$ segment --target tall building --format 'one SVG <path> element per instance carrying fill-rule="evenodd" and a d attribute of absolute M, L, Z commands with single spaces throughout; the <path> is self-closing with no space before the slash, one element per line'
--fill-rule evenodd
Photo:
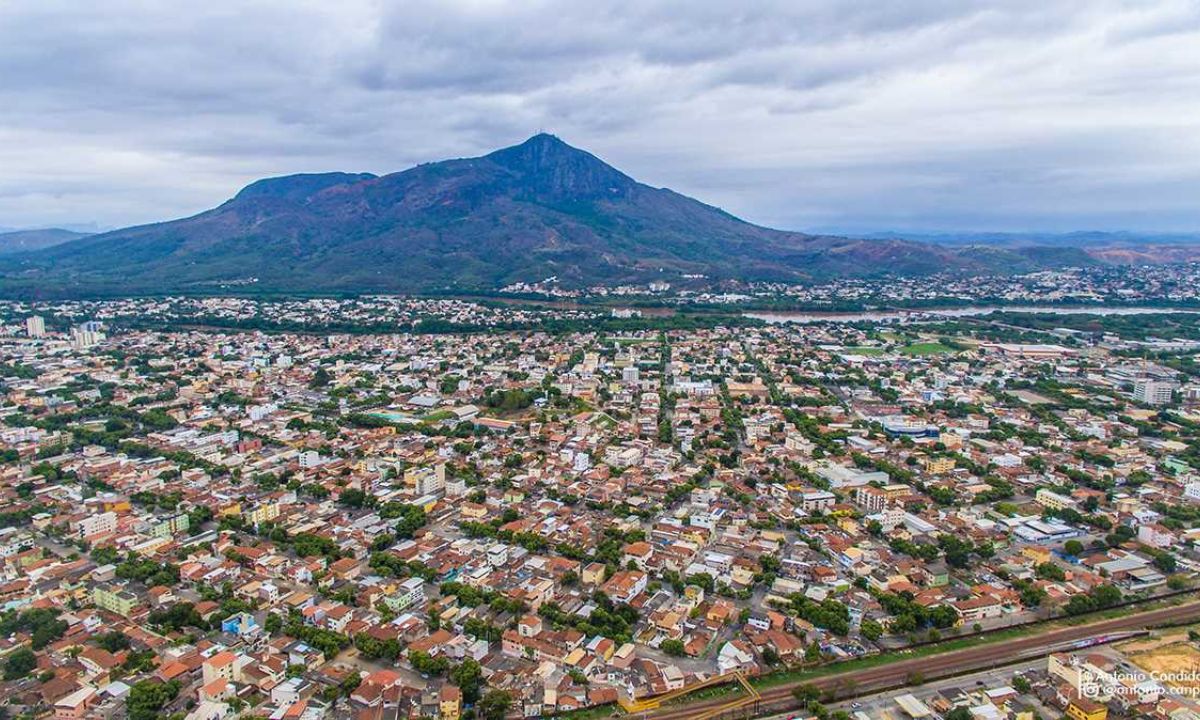
<path fill-rule="evenodd" d="M 1171 403 L 1175 386 L 1172 382 L 1144 379 L 1140 379 L 1135 383 L 1133 396 L 1135 401 L 1150 405 L 1165 405 Z"/>
<path fill-rule="evenodd" d="M 95 606 L 124 617 L 129 616 L 138 603 L 137 597 L 127 590 L 121 587 L 105 586 L 98 585 L 92 589 L 92 601 Z"/>
<path fill-rule="evenodd" d="M 77 350 L 85 350 L 98 344 L 105 339 L 105 335 L 102 331 L 102 324 L 97 321 L 87 321 L 71 329 L 70 337 L 72 347 Z"/>
<path fill-rule="evenodd" d="M 78 520 L 75 528 L 78 538 L 86 538 L 97 535 L 103 535 L 115 532 L 117 527 L 117 516 L 113 511 L 85 516 Z"/>
<path fill-rule="evenodd" d="M 26 329 L 28 337 L 37 338 L 44 337 L 46 333 L 45 326 L 45 322 L 43 316 L 34 315 L 26 319 Z"/>
<path fill-rule="evenodd" d="M 414 489 L 417 495 L 428 495 L 442 492 L 446 486 L 446 466 L 443 462 L 432 466 L 420 466 L 412 467 L 406 470 L 404 478 L 406 485 Z"/>

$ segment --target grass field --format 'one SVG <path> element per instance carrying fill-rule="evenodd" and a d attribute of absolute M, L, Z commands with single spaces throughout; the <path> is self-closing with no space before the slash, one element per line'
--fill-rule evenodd
<path fill-rule="evenodd" d="M 903 348 L 899 351 L 903 354 L 914 356 L 925 356 L 949 353 L 955 353 L 955 349 L 936 341 L 932 342 L 914 343 Z"/>
<path fill-rule="evenodd" d="M 930 341 L 910 344 L 900 348 L 892 347 L 888 348 L 872 346 L 849 346 L 842 348 L 841 352 L 845 354 L 869 356 L 879 356 L 891 353 L 897 353 L 917 357 L 953 353 L 957 351 L 953 348 L 936 341 Z"/>

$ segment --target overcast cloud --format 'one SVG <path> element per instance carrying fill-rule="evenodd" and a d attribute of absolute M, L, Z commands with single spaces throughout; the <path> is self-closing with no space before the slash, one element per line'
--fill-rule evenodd
<path fill-rule="evenodd" d="M 424 161 L 481 154 L 545 130 L 594 153 L 644 182 L 676 189 L 756 222 L 789 229 L 1200 230 L 1200 2 L 1120 2 L 1113 0 L 904 0 L 737 2 L 423 0 L 206 0 L 202 4 L 146 0 L 8 0 L 0 4 L 0 227 L 93 223 L 116 227 L 192 214 L 217 204 L 260 176 L 331 170 L 393 172 Z"/>

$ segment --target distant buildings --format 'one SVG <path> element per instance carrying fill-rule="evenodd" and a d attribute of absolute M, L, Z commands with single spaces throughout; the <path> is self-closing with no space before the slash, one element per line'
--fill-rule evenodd
<path fill-rule="evenodd" d="M 189 530 L 190 522 L 189 516 L 185 513 L 179 513 L 155 524 L 151 529 L 150 534 L 156 538 L 169 538 Z"/>
<path fill-rule="evenodd" d="M 938 427 L 919 420 L 915 420 L 904 416 L 893 416 L 885 419 L 882 424 L 885 432 L 892 437 L 906 436 L 912 438 L 935 438 L 939 436 L 940 432 Z"/>
<path fill-rule="evenodd" d="M 1175 384 L 1171 382 L 1147 379 L 1141 379 L 1135 382 L 1133 396 L 1135 401 L 1150 405 L 1166 405 L 1172 402 Z"/>
<path fill-rule="evenodd" d="M 512 319 L 463 301 L 391 298 L 266 302 L 224 297 L 9 306 L 9 316 L 97 317 L 120 328 L 97 352 L 73 352 L 65 339 L 30 343 L 20 322 L 0 336 L 10 423 L 1 431 L 0 506 L 16 522 L 0 531 L 0 603 L 51 607 L 70 620 L 70 638 L 37 650 L 38 667 L 56 669 L 43 705 L 62 719 L 120 716 L 118 692 L 76 693 L 73 687 L 121 664 L 92 638 L 118 629 L 132 639 L 131 657 L 153 650 L 155 663 L 121 672 L 118 689 L 149 679 L 181 681 L 179 697 L 164 713 L 189 709 L 188 720 L 227 720 L 235 703 L 280 720 L 317 720 L 328 712 L 327 689 L 363 669 L 346 717 L 462 717 L 463 693 L 442 675 L 419 678 L 421 661 L 479 662 L 488 687 L 511 693 L 514 711 L 550 715 L 683 686 L 697 677 L 738 669 L 755 674 L 818 647 L 828 658 L 875 653 L 877 630 L 898 646 L 909 636 L 904 603 L 882 603 L 881 593 L 908 594 L 945 628 L 1032 620 L 1108 584 L 1123 594 L 1166 591 L 1170 575 L 1194 579 L 1200 530 L 1161 512 L 1200 499 L 1200 467 L 1187 449 L 1200 438 L 1200 385 L 1176 383 L 1177 370 L 1107 349 L 1125 341 L 1065 336 L 1073 353 L 1050 359 L 1032 345 L 1010 353 L 962 340 L 909 353 L 915 332 L 899 320 L 877 336 L 857 323 L 601 333 L 222 333 L 190 328 L 252 316 L 264 323 L 349 324 L 387 317 L 407 325 L 428 317 L 485 327 Z M 947 688 L 944 699 L 928 685 L 911 694 L 935 713 L 968 706 L 976 718 L 1026 720 L 1013 688 Z M 203 622 L 186 642 L 162 642 L 144 630 L 147 612 L 165 616 L 186 600 Z M 1041 701 L 1067 713 L 1072 683 L 1026 673 Z M 609 310 L 520 310 L 504 310 L 532 326 L 541 313 L 582 322 Z M 93 321 L 69 331 L 75 345 L 94 343 L 102 327 Z M 797 598 L 838 612 L 820 618 L 799 613 Z M 313 364 L 331 368 L 329 385 L 310 387 Z M 77 555 L 42 550 L 81 541 L 90 549 Z M 28 677 L 0 683 L 0 696 L 30 686 Z M 1155 412 L 1176 387 L 1177 413 Z M 175 330 L 138 331 L 135 316 Z M 498 408 L 487 400 L 502 392 L 521 402 Z M 376 670 L 339 651 L 353 645 Z M 1114 532 L 1103 544 L 1091 542 L 1102 525 Z M 1076 701 L 1079 718 L 1098 709 Z M 120 444 L 95 441 L 110 432 Z"/>
<path fill-rule="evenodd" d="M 1075 355 L 1077 351 L 1060 345 L 1052 344 L 987 343 L 986 343 L 982 343 L 981 347 L 998 353 L 1006 357 L 1029 359 L 1055 359 Z"/>
<path fill-rule="evenodd" d="M 1036 502 L 1044 507 L 1054 510 L 1076 509 L 1078 503 L 1075 499 L 1061 495 L 1045 488 L 1042 488 L 1036 491 L 1035 498 Z"/>
<path fill-rule="evenodd" d="M 98 344 L 104 340 L 106 336 L 102 331 L 102 324 L 97 321 L 87 321 L 71 329 L 70 336 L 70 340 L 72 348 L 78 351 L 86 350 Z"/>
<path fill-rule="evenodd" d="M 46 331 L 44 318 L 38 315 L 34 315 L 26 319 L 26 332 L 29 337 L 34 338 L 41 338 L 46 335 Z"/>
<path fill-rule="evenodd" d="M 404 477 L 406 485 L 414 489 L 418 496 L 437 494 L 443 492 L 446 486 L 446 467 L 444 463 L 440 463 L 434 466 L 422 466 L 411 468 L 405 471 Z"/>
<path fill-rule="evenodd" d="M 384 602 L 392 611 L 399 612 L 424 601 L 424 582 L 419 578 L 409 578 L 401 583 L 396 593 L 386 598 Z"/>
<path fill-rule="evenodd" d="M 91 537 L 104 535 L 114 532 L 117 526 L 117 515 L 113 512 L 104 512 L 81 517 L 75 525 L 76 532 L 79 538 L 84 539 Z"/>
<path fill-rule="evenodd" d="M 134 594 L 124 589 L 105 585 L 99 585 L 92 588 L 92 603 L 98 607 L 124 617 L 128 617 L 138 605 L 138 599 Z"/>

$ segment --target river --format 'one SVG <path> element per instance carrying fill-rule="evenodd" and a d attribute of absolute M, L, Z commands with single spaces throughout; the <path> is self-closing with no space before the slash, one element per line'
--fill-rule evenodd
<path fill-rule="evenodd" d="M 847 323 L 860 322 L 884 322 L 914 320 L 934 320 L 947 318 L 984 316 L 997 312 L 1010 312 L 1067 315 L 1130 315 L 1172 313 L 1196 313 L 1200 310 L 1172 308 L 1117 306 L 1113 307 L 1097 306 L 972 306 L 968 307 L 937 309 L 906 309 L 853 312 L 817 312 L 813 311 L 747 312 L 742 315 L 775 324 L 784 323 L 796 323 L 805 324 L 823 322 Z"/>

